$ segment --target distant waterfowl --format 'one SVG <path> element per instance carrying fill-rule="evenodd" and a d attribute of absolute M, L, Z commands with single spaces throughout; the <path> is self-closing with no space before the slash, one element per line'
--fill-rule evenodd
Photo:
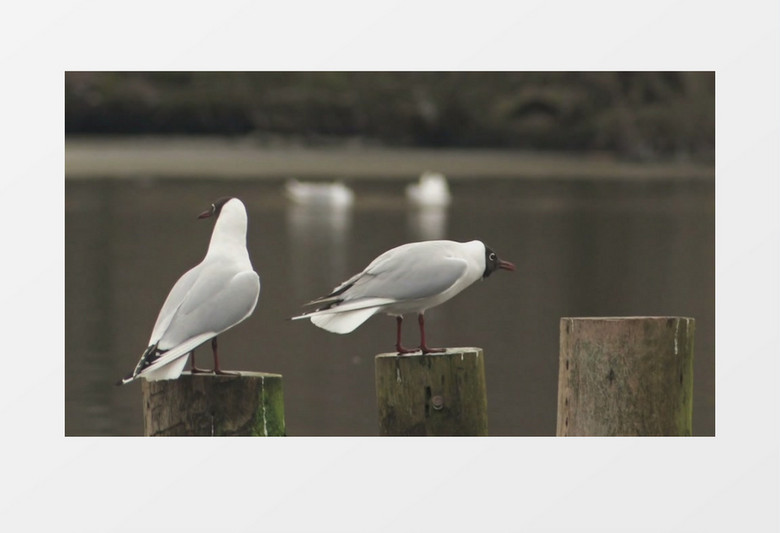
<path fill-rule="evenodd" d="M 406 189 L 406 195 L 408 200 L 413 204 L 419 206 L 446 206 L 450 204 L 451 200 L 451 196 L 446 178 L 442 173 L 427 171 L 420 176 L 419 182 L 408 185 Z"/>
<path fill-rule="evenodd" d="M 295 179 L 289 179 L 285 184 L 285 192 L 287 197 L 298 205 L 341 207 L 348 207 L 352 205 L 354 201 L 354 194 L 352 190 L 341 182 L 302 182 Z"/>

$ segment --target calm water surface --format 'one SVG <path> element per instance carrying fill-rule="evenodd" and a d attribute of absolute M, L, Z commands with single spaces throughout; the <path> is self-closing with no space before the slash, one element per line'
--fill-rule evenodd
<path fill-rule="evenodd" d="M 429 239 L 482 240 L 518 267 L 514 274 L 502 271 L 474 285 L 449 302 L 426 313 L 426 328 L 431 346 L 479 346 L 485 350 L 490 435 L 554 435 L 556 426 L 559 318 L 565 316 L 677 315 L 696 318 L 694 401 L 694 435 L 715 435 L 714 366 L 715 237 L 714 182 L 697 180 L 639 182 L 566 180 L 478 179 L 452 181 L 453 204 L 447 209 L 421 211 L 407 206 L 402 192 L 407 182 L 395 180 L 352 180 L 357 202 L 349 211 L 333 211 L 292 206 L 283 196 L 283 180 L 154 180 L 67 180 L 65 187 L 66 316 L 65 435 L 139 435 L 143 434 L 140 383 L 117 387 L 113 383 L 132 369 L 145 347 L 159 309 L 175 280 L 204 256 L 213 224 L 195 217 L 215 199 L 226 194 L 241 197 L 249 214 L 248 249 L 263 286 L 256 311 L 248 320 L 219 337 L 223 368 L 283 373 L 287 430 L 290 435 L 378 435 L 373 356 L 394 349 L 395 319 L 377 315 L 348 336 L 328 333 L 307 322 L 284 320 L 301 311 L 301 304 L 324 293 L 365 266 L 382 251 L 406 242 Z M 407 320 L 405 341 L 418 343 L 415 321 Z M 199 363 L 205 367 L 212 361 L 208 347 L 199 349 Z"/>

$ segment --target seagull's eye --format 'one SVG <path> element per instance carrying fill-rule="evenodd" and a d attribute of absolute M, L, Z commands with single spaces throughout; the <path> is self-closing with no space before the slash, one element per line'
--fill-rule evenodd
<path fill-rule="evenodd" d="M 212 214 L 215 213 L 216 209 L 215 204 L 211 204 L 211 208 Z"/>
<path fill-rule="evenodd" d="M 497 257 L 495 253 L 490 253 L 489 258 L 490 261 L 496 261 Z"/>

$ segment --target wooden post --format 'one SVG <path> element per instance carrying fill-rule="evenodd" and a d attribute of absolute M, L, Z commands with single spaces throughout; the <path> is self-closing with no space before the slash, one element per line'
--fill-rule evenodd
<path fill-rule="evenodd" d="M 560 322 L 560 342 L 557 436 L 594 435 L 607 436 L 692 435 L 693 360 L 695 319 L 682 317 L 617 317 L 587 318 L 562 318 Z"/>
<path fill-rule="evenodd" d="M 448 348 L 446 353 L 399 355 L 392 353 L 379 354 L 375 358 L 375 366 L 380 435 L 422 435 L 433 436 L 456 435 L 486 436 L 488 432 L 484 356 L 481 348 Z"/>
<path fill-rule="evenodd" d="M 178 379 L 152 382 L 142 381 L 142 390 L 144 410 L 144 432 L 146 436 L 235 436 L 239 435 L 260 436 L 285 436 L 285 426 L 282 381 L 282 375 L 253 372 L 240 372 L 240 376 L 229 376 L 210 374 L 194 374 L 185 371 Z"/>

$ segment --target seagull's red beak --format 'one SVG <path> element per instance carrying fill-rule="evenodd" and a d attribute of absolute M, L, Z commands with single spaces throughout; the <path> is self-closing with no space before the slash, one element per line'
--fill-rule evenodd
<path fill-rule="evenodd" d="M 498 268 L 503 269 L 510 271 L 514 271 L 516 270 L 516 266 L 512 263 L 508 261 L 500 260 L 499 261 Z"/>
<path fill-rule="evenodd" d="M 214 206 L 212 205 L 213 206 L 209 209 L 203 212 L 198 215 L 198 219 L 202 219 L 211 217 L 214 213 Z"/>

